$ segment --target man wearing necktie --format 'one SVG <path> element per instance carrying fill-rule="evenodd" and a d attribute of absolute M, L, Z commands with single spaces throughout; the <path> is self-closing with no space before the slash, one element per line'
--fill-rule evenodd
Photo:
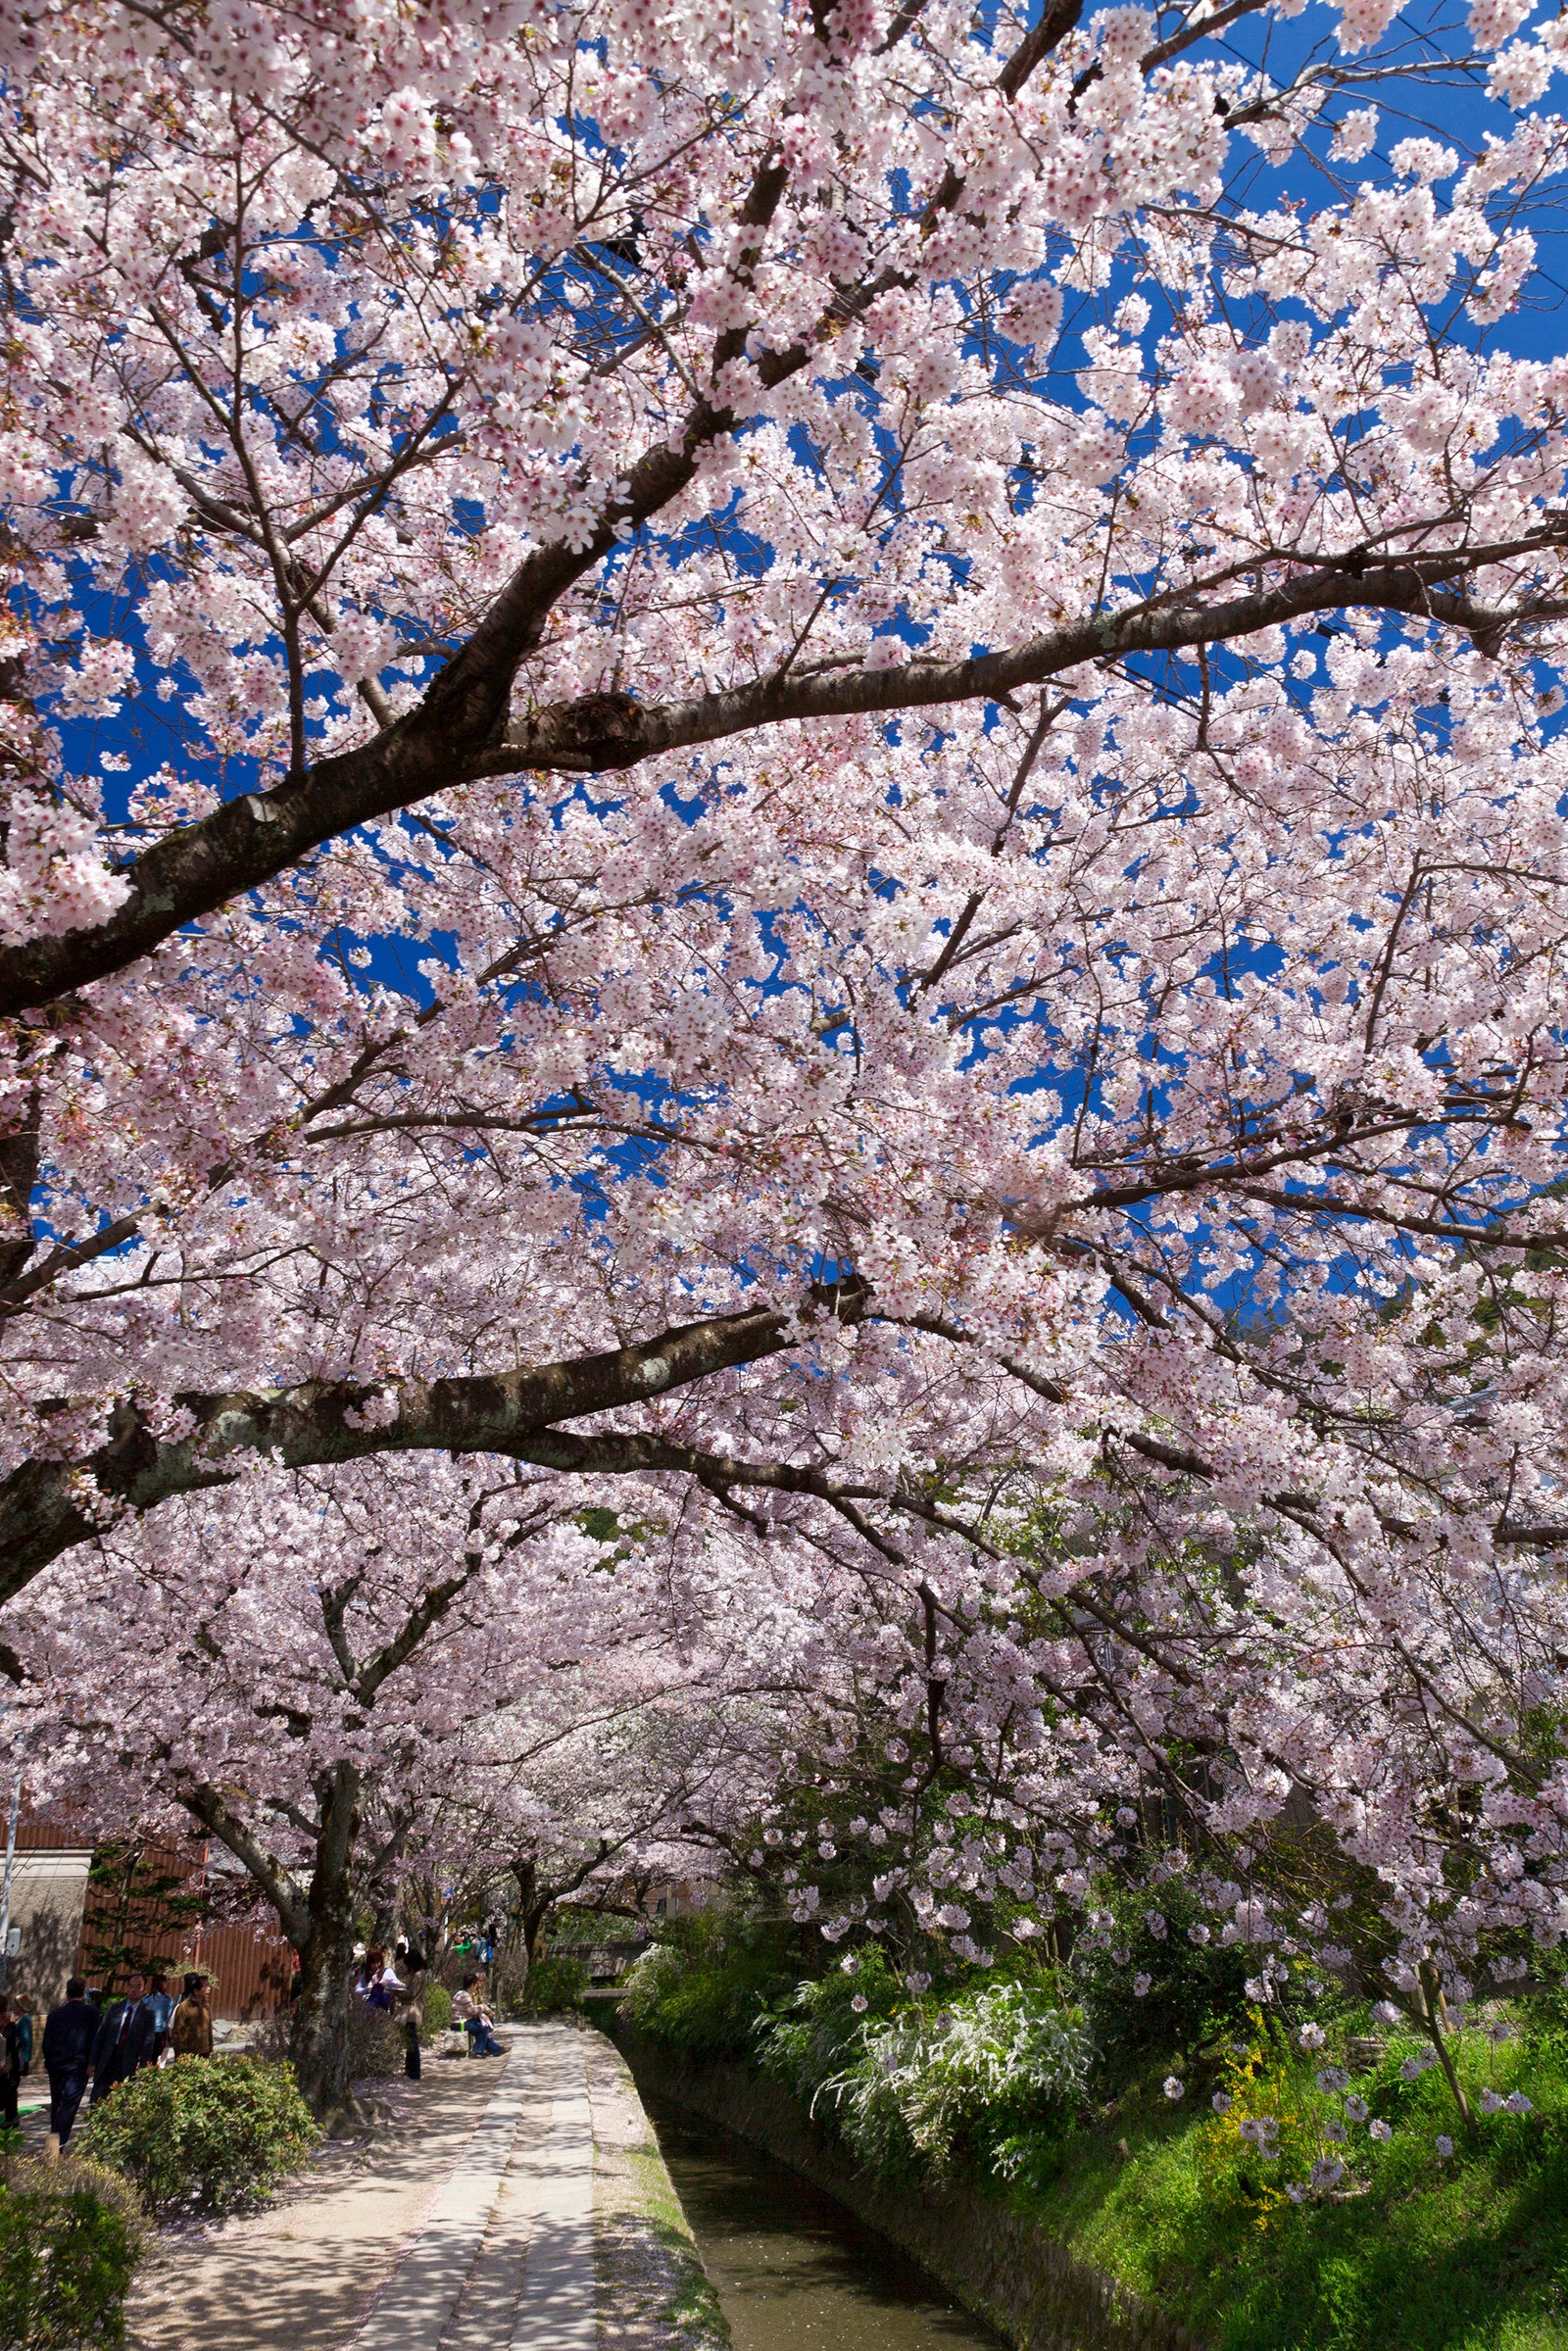
<path fill-rule="evenodd" d="M 152 2061 L 156 2039 L 156 2021 L 145 1999 L 145 1979 L 137 1972 L 128 1978 L 125 1996 L 106 2011 L 94 2048 L 93 2106 L 101 2102 L 111 2089 L 140 2067 Z"/>

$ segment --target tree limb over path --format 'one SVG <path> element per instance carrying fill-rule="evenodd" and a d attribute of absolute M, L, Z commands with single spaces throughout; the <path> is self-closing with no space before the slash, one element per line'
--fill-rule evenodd
<path fill-rule="evenodd" d="M 639 1345 L 524 1370 L 384 1386 L 355 1380 L 313 1383 L 285 1390 L 175 1396 L 172 1404 L 195 1424 L 185 1437 L 159 1438 L 134 1398 L 114 1407 L 108 1442 L 83 1460 L 29 1458 L 0 1484 L 0 1602 L 10 1598 L 54 1558 L 102 1530 L 106 1501 L 140 1512 L 178 1495 L 231 1483 L 240 1473 L 232 1457 L 267 1452 L 290 1467 L 335 1463 L 411 1450 L 502 1453 L 562 1468 L 596 1467 L 571 1449 L 601 1442 L 548 1436 L 557 1424 L 634 1404 L 735 1367 L 778 1353 L 799 1342 L 802 1322 L 823 1316 L 858 1321 L 863 1308 L 857 1287 L 823 1285 L 815 1290 L 800 1321 L 774 1306 L 671 1328 Z M 388 1394 L 397 1401 L 396 1418 L 378 1421 L 374 1407 Z M 612 1435 L 603 1441 L 612 1450 L 626 1441 Z"/>
<path fill-rule="evenodd" d="M 697 699 L 655 705 L 598 692 L 531 714 L 514 729 L 506 720 L 513 680 L 554 599 L 613 543 L 612 525 L 580 557 L 550 549 L 529 560 L 471 641 L 433 682 L 420 708 L 358 749 L 326 760 L 266 793 L 241 796 L 150 848 L 124 868 L 132 893 L 105 923 L 0 950 L 0 1017 L 16 1015 L 125 968 L 186 924 L 272 878 L 339 834 L 477 777 L 534 770 L 585 773 L 624 770 L 647 759 L 749 734 L 761 726 L 1000 701 L 1080 666 L 1222 642 L 1314 613 L 1349 608 L 1431 616 L 1494 647 L 1512 627 L 1559 616 L 1568 607 L 1536 603 L 1517 612 L 1474 605 L 1461 586 L 1475 571 L 1568 545 L 1568 518 L 1555 517 L 1519 539 L 1376 562 L 1352 548 L 1338 563 L 1257 559 L 1283 573 L 1274 585 L 1206 603 L 1192 588 L 1095 617 L 1020 645 L 956 661 L 913 661 L 882 668 L 777 674 Z M 686 484 L 701 441 L 735 419 L 707 411 L 684 456 L 663 458 L 612 521 L 643 520 Z"/>
<path fill-rule="evenodd" d="M 976 1344 L 968 1332 L 934 1316 L 880 1317 L 863 1283 L 815 1284 L 798 1315 L 771 1306 L 670 1328 L 638 1345 L 527 1369 L 420 1382 L 319 1382 L 274 1391 L 177 1395 L 172 1403 L 195 1424 L 183 1438 L 159 1438 L 134 1398 L 114 1407 L 108 1442 L 83 1459 L 29 1458 L 0 1484 L 0 1605 L 14 1596 L 57 1557 L 101 1533 L 118 1506 L 137 1514 L 180 1495 L 233 1483 L 243 1472 L 235 1456 L 267 1454 L 292 1469 L 417 1450 L 502 1454 L 569 1476 L 688 1476 L 734 1510 L 732 1489 L 816 1496 L 838 1512 L 870 1546 L 896 1562 L 905 1556 L 869 1524 L 858 1504 L 873 1501 L 986 1545 L 980 1533 L 897 1488 L 845 1483 L 808 1465 L 742 1459 L 648 1430 L 575 1431 L 560 1425 L 614 1410 L 790 1350 L 825 1322 L 884 1321 L 966 1347 Z M 1105 1426 L 1102 1431 L 1157 1471 L 1205 1483 L 1218 1473 L 1200 1453 L 1142 1432 Z M 1568 1527 L 1527 1525 L 1502 1516 L 1492 1531 L 1498 1544 L 1543 1550 L 1568 1543 Z M 1004 1355 L 997 1367 L 1051 1404 L 1069 1401 L 1058 1384 Z M 1262 1495 L 1263 1504 L 1321 1534 L 1314 1497 L 1296 1493 Z M 1389 1520 L 1389 1532 L 1413 1539 L 1416 1529 Z M 372 1407 L 395 1402 L 395 1417 L 382 1418 Z"/>

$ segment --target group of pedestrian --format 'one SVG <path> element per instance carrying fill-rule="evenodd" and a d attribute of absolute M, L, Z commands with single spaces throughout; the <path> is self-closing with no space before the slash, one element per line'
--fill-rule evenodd
<path fill-rule="evenodd" d="M 213 2025 L 209 1977 L 194 1971 L 184 1974 L 182 1997 L 176 2004 L 162 1974 L 130 1974 L 123 1996 L 102 2009 L 89 1995 L 83 1978 L 72 1977 L 67 1984 L 65 2002 L 49 2013 L 42 2038 L 42 2054 L 50 2089 L 50 2128 L 63 2149 L 69 2141 L 80 2104 L 90 2082 L 94 2107 L 140 2068 L 162 2062 L 166 2055 L 209 2057 L 213 2054 Z M 15 2091 L 8 2112 L 15 2122 Z"/>
<path fill-rule="evenodd" d="M 352 1988 L 369 2009 L 386 2014 L 400 2027 L 404 2037 L 406 2077 L 416 2082 L 421 2078 L 420 2037 L 423 2021 L 423 1998 L 428 1963 L 420 1948 L 407 1941 L 399 1941 L 390 1962 L 383 1947 L 371 1946 L 355 1966 Z"/>
<path fill-rule="evenodd" d="M 403 2031 L 405 2042 L 405 2073 L 410 2080 L 421 2079 L 420 2038 L 428 1960 L 415 1944 L 400 1940 L 390 1961 L 383 1946 L 369 1946 L 356 1962 L 351 1979 L 351 1990 L 370 2009 L 387 2014 Z M 482 1999 L 482 1975 L 476 1970 L 464 1978 L 452 2001 L 452 2021 L 466 2030 L 472 2057 L 498 2057 L 506 2053 L 493 2032 L 494 2016 Z"/>
<path fill-rule="evenodd" d="M 50 2128 L 63 2149 L 69 2142 L 82 2099 L 90 2088 L 94 2107 L 140 2068 L 182 2056 L 211 2058 L 214 2046 L 210 1977 L 197 1972 L 185 1973 L 182 1997 L 175 2003 L 164 1975 L 131 1973 L 122 1997 L 103 2008 L 79 1976 L 68 1980 L 65 2002 L 50 2012 L 42 2035 L 42 2057 L 50 2087 Z M 371 1946 L 356 1964 L 351 1986 L 368 2008 L 387 2014 L 404 2032 L 406 2075 L 420 2079 L 420 2036 L 428 1961 L 416 1945 L 400 1940 L 390 1961 L 383 1948 Z M 0 1993 L 0 2126 L 18 2127 L 18 2089 L 34 2057 L 32 2020 L 25 2010 Z M 465 2029 L 474 2058 L 506 2055 L 493 2031 L 494 2017 L 482 1998 L 483 1976 L 477 1970 L 464 1978 L 452 2001 L 452 2021 Z"/>

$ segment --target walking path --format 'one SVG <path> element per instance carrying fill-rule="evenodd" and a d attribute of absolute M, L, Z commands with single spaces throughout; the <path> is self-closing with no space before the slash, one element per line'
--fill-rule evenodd
<path fill-rule="evenodd" d="M 568 2026 L 544 2022 L 515 2029 L 504 2067 L 470 2061 L 431 2067 L 397 2123 L 375 2138 L 368 2165 L 333 2159 L 277 2209 L 166 2249 L 136 2293 L 131 2337 L 138 2351 L 599 2351 L 594 2240 L 594 2144 L 582 2033 Z"/>
<path fill-rule="evenodd" d="M 486 2113 L 435 2200 L 421 2231 L 383 2289 L 353 2343 L 355 2351 L 598 2351 L 593 2217 L 593 2142 L 581 2034 L 559 2025 L 541 2024 L 519 2032 Z"/>

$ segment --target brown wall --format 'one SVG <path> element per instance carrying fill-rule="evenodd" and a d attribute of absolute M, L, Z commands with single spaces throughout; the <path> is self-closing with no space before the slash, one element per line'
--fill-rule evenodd
<path fill-rule="evenodd" d="M 115 1886 L 88 1886 L 86 1872 L 91 1856 L 78 1828 L 24 1821 L 19 1824 L 13 1874 L 12 1920 L 22 1931 L 22 1948 L 10 1969 L 11 1986 L 43 2009 L 63 1998 L 66 1976 L 75 1971 L 96 1982 L 102 1971 L 88 1967 L 85 1952 L 94 1942 L 112 1939 L 119 1896 Z M 263 1904 L 249 1917 L 219 1924 L 191 1923 L 151 1938 L 147 1955 L 166 1963 L 172 1977 L 193 1968 L 214 1978 L 214 2012 L 220 2020 L 252 2022 L 270 2017 L 285 2004 L 292 1975 L 292 1956 L 274 1910 Z M 202 1843 L 148 1849 L 147 1862 L 159 1872 L 193 1877 L 207 1866 L 208 1848 Z M 3 1855 L 4 1822 L 0 1817 L 0 1851 Z"/>
<path fill-rule="evenodd" d="M 213 1976 L 215 1988 L 214 2013 L 220 2020 L 255 2022 L 274 2015 L 286 2002 L 293 1972 L 291 1947 L 279 1931 L 276 1914 L 268 1907 L 255 1924 L 235 1924 L 193 1930 L 181 1938 L 179 1955 L 172 1958 L 172 1970 L 195 1969 Z"/>

